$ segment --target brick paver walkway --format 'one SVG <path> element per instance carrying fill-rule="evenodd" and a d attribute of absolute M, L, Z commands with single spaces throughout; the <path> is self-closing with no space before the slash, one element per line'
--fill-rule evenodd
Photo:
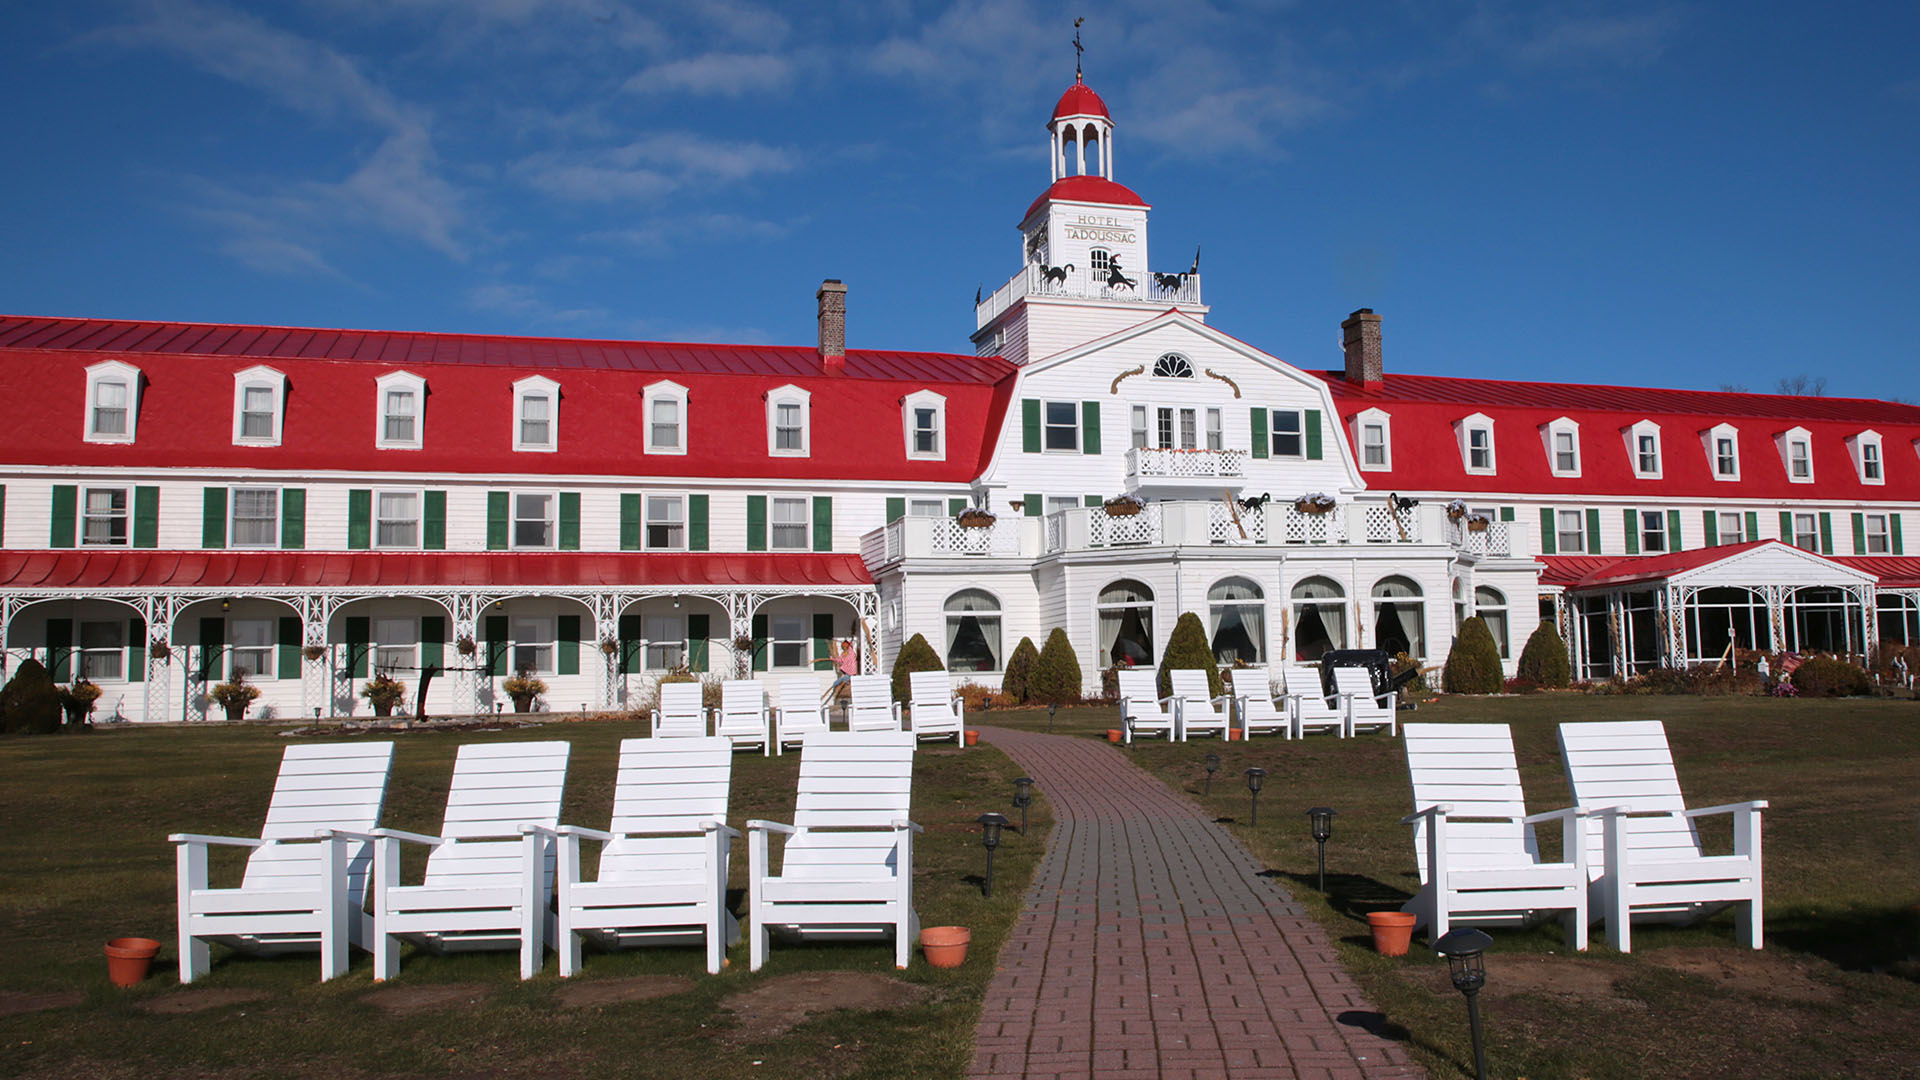
<path fill-rule="evenodd" d="M 987 994 L 976 1039 L 972 1078 L 1035 1077 L 1111 1080 L 1242 1078 L 1416 1078 L 1422 1076 L 1401 1047 L 1358 1026 L 1373 1010 L 1336 958 L 1327 936 L 1256 863 L 1250 854 L 1192 801 L 1135 766 L 1118 750 L 1086 739 L 985 728 L 982 736 L 1016 760 L 1050 801 L 1055 819 L 1046 854 Z"/>

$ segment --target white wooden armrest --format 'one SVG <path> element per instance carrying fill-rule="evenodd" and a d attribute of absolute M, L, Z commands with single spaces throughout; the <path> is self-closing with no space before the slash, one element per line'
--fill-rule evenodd
<path fill-rule="evenodd" d="M 1168 708 L 1171 703 L 1176 703 L 1180 700 L 1177 695 L 1169 695 L 1169 696 L 1157 699 L 1156 705 L 1163 710 Z"/>
<path fill-rule="evenodd" d="M 780 823 L 756 819 L 751 819 L 746 824 L 748 832 L 775 832 L 791 836 L 800 834 L 801 830 L 793 826 Z"/>
<path fill-rule="evenodd" d="M 603 841 L 611 841 L 617 838 L 613 833 L 581 826 L 567 825 L 562 825 L 556 831 L 562 835 L 588 838 Z"/>
<path fill-rule="evenodd" d="M 1768 803 L 1765 799 L 1746 802 L 1720 805 L 1687 810 L 1683 812 L 1681 816 L 1690 818 L 1764 809 L 1768 807 Z"/>
<path fill-rule="evenodd" d="M 1223 694 L 1215 697 L 1210 700 L 1210 705 L 1217 707 L 1223 702 L 1232 703 L 1236 701 L 1235 696 Z"/>
<path fill-rule="evenodd" d="M 522 823 L 519 827 L 520 835 L 535 835 L 558 836 L 557 828 L 535 823 Z"/>
<path fill-rule="evenodd" d="M 1585 808 L 1576 806 L 1529 815 L 1520 820 L 1525 824 L 1535 824 L 1557 819 L 1563 819 L 1569 817 L 1585 817 L 1590 812 Z"/>
<path fill-rule="evenodd" d="M 373 832 L 340 828 L 317 829 L 314 834 L 315 839 L 344 839 L 368 841 L 376 840 L 380 838 Z"/>
<path fill-rule="evenodd" d="M 1433 816 L 1444 816 L 1452 814 L 1452 808 L 1450 804 L 1437 804 L 1418 811 L 1401 819 L 1400 824 L 1409 825 L 1416 823 L 1421 818 Z"/>
<path fill-rule="evenodd" d="M 893 720 L 896 725 L 902 723 L 903 711 L 902 703 L 897 702 L 893 702 L 891 706 L 891 712 Z"/>
<path fill-rule="evenodd" d="M 423 844 L 429 846 L 440 846 L 450 842 L 447 838 L 416 833 L 390 828 L 380 828 L 372 831 L 371 835 L 378 839 L 393 839 Z"/>
<path fill-rule="evenodd" d="M 257 848 L 277 844 L 279 840 L 183 833 L 169 835 L 168 839 L 171 844 L 202 844 L 253 847 Z"/>
<path fill-rule="evenodd" d="M 905 819 L 894 819 L 892 825 L 895 830 L 908 829 L 915 832 L 925 832 L 924 827 L 909 820 Z"/>

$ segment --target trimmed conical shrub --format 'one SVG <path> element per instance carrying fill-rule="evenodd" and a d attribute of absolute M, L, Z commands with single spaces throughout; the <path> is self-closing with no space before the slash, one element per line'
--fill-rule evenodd
<path fill-rule="evenodd" d="M 1063 704 L 1079 701 L 1082 696 L 1082 672 L 1077 656 L 1064 629 L 1056 627 L 1049 634 L 1039 653 L 1028 681 L 1029 700 L 1042 704 Z"/>
<path fill-rule="evenodd" d="M 944 664 L 922 634 L 914 634 L 902 647 L 895 660 L 892 673 L 892 694 L 895 701 L 904 703 L 910 701 L 910 675 L 915 672 L 944 670 Z"/>
<path fill-rule="evenodd" d="M 1014 650 L 1007 663 L 1003 674 L 1001 692 L 1015 702 L 1025 704 L 1029 699 L 1032 674 L 1039 657 L 1039 651 L 1029 637 L 1023 637 Z"/>
<path fill-rule="evenodd" d="M 59 690 L 44 666 L 36 660 L 29 658 L 21 663 L 13 676 L 0 691 L 0 730 L 11 733 L 51 734 L 59 730 L 62 714 Z"/>
<path fill-rule="evenodd" d="M 1202 669 L 1207 672 L 1210 697 L 1219 697 L 1224 693 L 1223 682 L 1203 624 L 1199 616 L 1191 611 L 1180 616 L 1169 639 L 1159 676 L 1159 692 L 1163 697 L 1171 695 L 1171 671 L 1175 669 Z"/>
<path fill-rule="evenodd" d="M 1525 644 L 1517 668 L 1518 677 L 1544 687 L 1567 687 L 1570 681 L 1570 667 L 1564 642 L 1551 621 L 1542 621 Z"/>
<path fill-rule="evenodd" d="M 1466 694 L 1483 694 L 1498 693 L 1503 689 L 1504 681 L 1497 644 L 1483 618 L 1476 616 L 1464 621 L 1452 644 L 1443 673 L 1443 688 L 1447 693 Z"/>

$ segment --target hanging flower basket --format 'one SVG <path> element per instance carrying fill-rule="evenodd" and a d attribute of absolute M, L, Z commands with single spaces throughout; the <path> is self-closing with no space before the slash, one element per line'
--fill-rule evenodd
<path fill-rule="evenodd" d="M 311 644 L 303 647 L 302 654 L 305 659 L 311 661 L 317 661 L 323 659 L 327 653 L 326 645 Z"/>
<path fill-rule="evenodd" d="M 1467 517 L 1469 512 L 1467 505 L 1461 499 L 1456 499 L 1449 502 L 1446 506 L 1446 514 L 1449 521 L 1458 522 Z"/>
<path fill-rule="evenodd" d="M 752 636 L 748 635 L 740 635 L 732 638 L 732 646 L 737 653 L 744 653 L 750 651 L 754 645 L 754 640 Z"/>
<path fill-rule="evenodd" d="M 476 642 L 470 637 L 463 636 L 456 641 L 455 646 L 459 654 L 463 656 L 471 656 L 475 654 L 476 650 Z"/>
<path fill-rule="evenodd" d="M 985 510 L 977 508 L 973 508 L 962 511 L 957 517 L 957 524 L 963 528 L 987 528 L 993 526 L 997 520 L 995 515 Z"/>
<path fill-rule="evenodd" d="M 170 645 L 165 637 L 153 639 L 149 645 L 150 655 L 161 662 L 167 662 L 170 658 Z"/>
<path fill-rule="evenodd" d="M 1139 500 L 1130 496 L 1120 496 L 1104 501 L 1103 506 L 1104 511 L 1111 517 L 1133 516 L 1139 514 L 1145 505 Z"/>
<path fill-rule="evenodd" d="M 1333 510 L 1337 505 L 1337 500 L 1330 496 L 1323 493 L 1313 492 L 1297 498 L 1293 504 L 1296 511 L 1304 514 L 1323 515 Z"/>
<path fill-rule="evenodd" d="M 1486 515 L 1475 514 L 1467 517 L 1466 527 L 1469 532 L 1478 533 L 1486 532 L 1490 525 L 1490 520 Z"/>
<path fill-rule="evenodd" d="M 611 656 L 616 654 L 619 650 L 619 645 L 616 639 L 612 637 L 604 637 L 599 643 L 600 650 L 604 655 Z"/>

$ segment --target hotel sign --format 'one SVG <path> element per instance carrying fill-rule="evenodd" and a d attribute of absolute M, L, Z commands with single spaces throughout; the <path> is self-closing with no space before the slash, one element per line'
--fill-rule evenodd
<path fill-rule="evenodd" d="M 1116 217 L 1083 214 L 1063 225 L 1064 234 L 1068 239 L 1084 240 L 1098 243 L 1131 244 L 1135 242 L 1135 229 Z"/>

